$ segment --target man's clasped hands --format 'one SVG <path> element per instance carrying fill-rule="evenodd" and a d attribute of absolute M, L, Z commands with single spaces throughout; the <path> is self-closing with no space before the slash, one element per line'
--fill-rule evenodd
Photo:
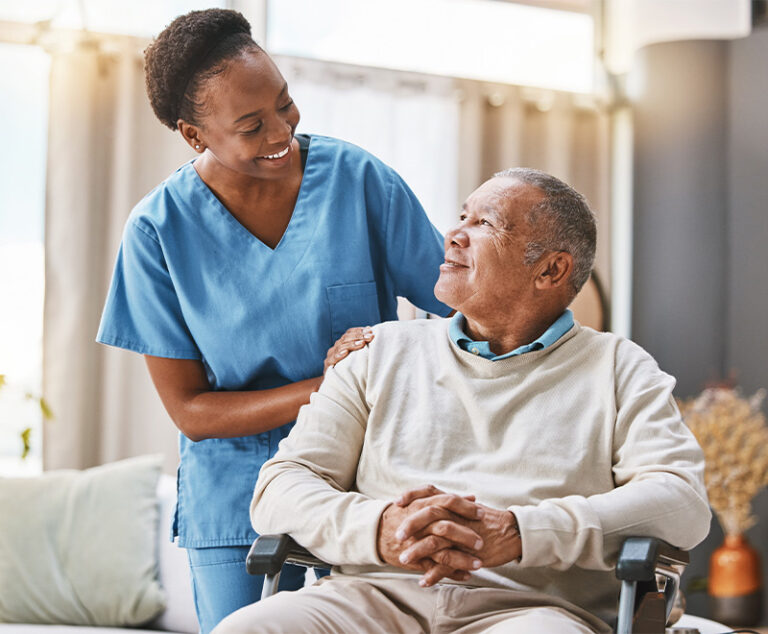
<path fill-rule="evenodd" d="M 484 567 L 495 567 L 520 558 L 522 547 L 516 519 L 511 511 L 492 508 L 476 502 L 474 495 L 462 496 L 443 492 L 434 486 L 429 485 L 406 492 L 386 508 L 379 523 L 377 543 L 380 558 L 392 566 L 424 572 L 419 582 L 422 587 L 432 586 L 444 578 L 467 582 L 471 571 Z"/>

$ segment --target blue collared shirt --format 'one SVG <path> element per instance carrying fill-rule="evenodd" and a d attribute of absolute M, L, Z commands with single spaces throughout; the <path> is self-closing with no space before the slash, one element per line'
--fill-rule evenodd
<path fill-rule="evenodd" d="M 495 355 L 491 350 L 488 341 L 475 341 L 468 337 L 463 329 L 466 319 L 461 313 L 457 312 L 450 321 L 449 332 L 452 341 L 463 350 L 467 351 L 490 360 L 495 361 L 524 354 L 531 351 L 544 349 L 557 341 L 574 326 L 573 312 L 567 308 L 562 315 L 539 337 L 532 342 L 502 355 Z"/>

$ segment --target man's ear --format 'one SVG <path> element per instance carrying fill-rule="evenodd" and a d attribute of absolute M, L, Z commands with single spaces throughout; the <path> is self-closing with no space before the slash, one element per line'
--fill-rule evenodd
<path fill-rule="evenodd" d="M 203 153 L 207 147 L 201 138 L 200 129 L 199 127 L 188 123 L 181 119 L 177 120 L 177 127 L 184 139 L 190 147 L 198 153 Z"/>
<path fill-rule="evenodd" d="M 570 277 L 573 271 L 573 258 L 571 254 L 564 251 L 553 252 L 544 257 L 537 267 L 538 271 L 535 281 L 535 285 L 538 290 L 543 290 L 563 286 Z"/>

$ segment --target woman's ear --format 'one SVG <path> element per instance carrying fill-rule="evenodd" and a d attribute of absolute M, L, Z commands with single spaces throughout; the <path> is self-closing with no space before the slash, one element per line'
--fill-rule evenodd
<path fill-rule="evenodd" d="M 200 131 L 199 127 L 188 123 L 181 119 L 177 120 L 177 127 L 182 136 L 187 143 L 191 147 L 198 153 L 202 153 L 207 147 L 200 137 Z"/>
<path fill-rule="evenodd" d="M 570 277 L 573 271 L 573 258 L 570 253 L 563 251 L 559 251 L 550 253 L 542 259 L 537 268 L 539 269 L 536 277 L 535 284 L 537 289 L 542 290 L 563 286 Z"/>

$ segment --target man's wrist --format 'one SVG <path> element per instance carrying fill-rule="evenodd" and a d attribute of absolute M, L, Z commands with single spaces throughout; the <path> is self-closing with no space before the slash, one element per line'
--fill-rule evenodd
<path fill-rule="evenodd" d="M 393 503 L 389 503 L 383 509 L 379 517 L 376 538 L 376 549 L 379 560 L 384 563 L 389 563 L 387 558 L 385 555 L 385 549 L 386 545 L 385 543 L 384 526 L 387 513 L 393 505 Z"/>
<path fill-rule="evenodd" d="M 512 542 L 513 546 L 518 552 L 516 556 L 511 560 L 516 561 L 520 561 L 522 557 L 522 542 L 516 515 L 511 511 L 507 510 L 506 513 L 509 523 L 506 529 L 506 531 L 508 538 Z"/>

